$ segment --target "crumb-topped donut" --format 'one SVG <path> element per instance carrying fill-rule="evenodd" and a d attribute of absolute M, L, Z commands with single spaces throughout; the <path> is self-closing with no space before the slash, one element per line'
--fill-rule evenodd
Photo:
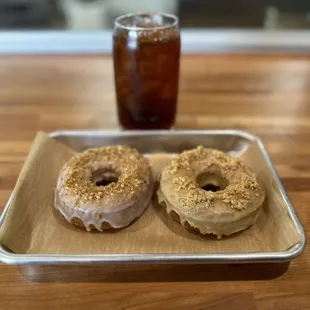
<path fill-rule="evenodd" d="M 166 209 L 168 214 L 181 223 L 184 227 L 193 228 L 203 234 L 216 234 L 219 238 L 223 235 L 229 235 L 247 228 L 255 222 L 259 214 L 260 209 L 265 197 L 265 191 L 259 182 L 254 172 L 239 159 L 235 157 L 231 157 L 217 150 L 204 148 L 200 146 L 196 149 L 184 152 L 170 162 L 164 169 L 161 176 L 158 194 L 159 201 Z"/>
<path fill-rule="evenodd" d="M 88 231 L 92 229 L 96 229 L 100 231 L 110 228 L 120 228 L 126 226 L 142 214 L 150 200 L 152 193 L 152 174 L 148 161 L 136 150 L 127 146 L 116 145 L 90 149 L 71 158 L 64 166 L 61 170 L 58 178 L 55 196 L 55 206 L 67 221 L 77 226 L 85 227 Z"/>

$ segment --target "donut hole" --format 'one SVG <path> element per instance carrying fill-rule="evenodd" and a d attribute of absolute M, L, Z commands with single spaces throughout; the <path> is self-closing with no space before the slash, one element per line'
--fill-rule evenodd
<path fill-rule="evenodd" d="M 118 182 L 119 178 L 119 175 L 116 171 L 107 169 L 99 169 L 92 172 L 92 182 L 97 186 L 106 186 L 112 183 L 114 183 Z"/>
<path fill-rule="evenodd" d="M 221 175 L 209 173 L 204 173 L 200 175 L 199 175 L 197 179 L 197 182 L 200 187 L 201 188 L 206 191 L 210 191 L 215 192 L 223 190 L 228 186 L 228 182 L 227 179 L 223 178 Z"/>

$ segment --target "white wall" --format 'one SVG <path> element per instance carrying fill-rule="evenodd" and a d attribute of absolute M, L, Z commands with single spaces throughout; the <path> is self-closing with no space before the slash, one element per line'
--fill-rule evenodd
<path fill-rule="evenodd" d="M 87 30 L 104 29 L 108 28 L 111 23 L 111 20 L 117 16 L 133 12 L 148 12 L 152 11 L 159 12 L 176 13 L 178 8 L 178 0 L 100 0 L 92 2 L 85 2 L 78 0 L 57 0 L 65 16 L 66 24 L 67 28 L 78 30 Z"/>
<path fill-rule="evenodd" d="M 175 14 L 178 8 L 178 0 L 105 0 L 105 4 L 108 12 L 111 12 L 112 15 L 121 15 L 132 12 L 146 12 L 150 11 L 157 12 L 162 12 L 171 13 Z"/>

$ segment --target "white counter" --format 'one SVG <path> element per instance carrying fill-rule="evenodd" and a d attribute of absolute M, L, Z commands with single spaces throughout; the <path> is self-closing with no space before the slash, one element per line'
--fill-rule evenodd
<path fill-rule="evenodd" d="M 287 52 L 310 53 L 310 31 L 277 31 L 255 30 L 190 30 L 184 29 L 182 32 L 182 53 L 189 53 L 235 52 Z M 93 53 L 111 53 L 112 49 L 112 31 L 92 31 L 88 32 L 70 31 L 4 31 L 0 33 L 0 54 L 56 54 Z"/>

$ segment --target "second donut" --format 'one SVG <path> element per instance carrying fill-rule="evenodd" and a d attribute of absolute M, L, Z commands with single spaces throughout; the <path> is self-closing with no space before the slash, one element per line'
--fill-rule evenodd
<path fill-rule="evenodd" d="M 258 217 L 265 197 L 265 191 L 261 184 L 252 170 L 239 159 L 235 157 L 231 157 L 217 150 L 198 147 L 196 149 L 184 152 L 170 162 L 164 169 L 161 176 L 158 194 L 159 203 L 165 207 L 168 214 L 178 221 L 186 228 L 192 228 L 203 234 L 216 234 L 220 239 L 222 235 L 230 235 L 239 231 L 244 230 L 254 223 Z"/>

